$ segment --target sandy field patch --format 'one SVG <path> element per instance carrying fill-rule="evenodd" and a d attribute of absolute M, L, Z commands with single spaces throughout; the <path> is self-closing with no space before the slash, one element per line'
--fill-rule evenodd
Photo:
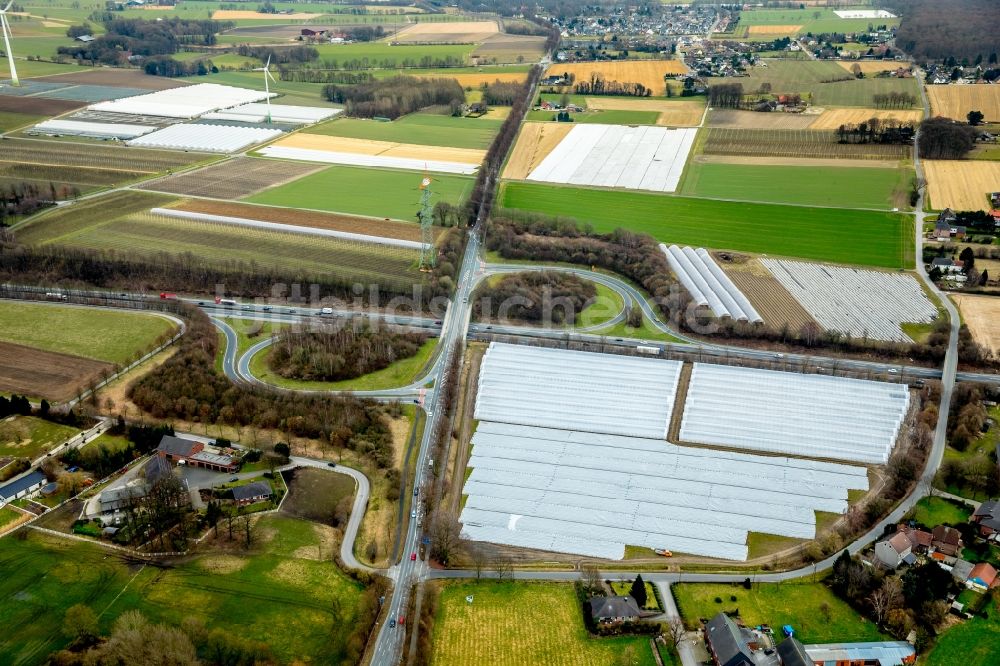
<path fill-rule="evenodd" d="M 324 15 L 321 13 L 298 13 L 274 15 L 270 14 L 263 14 L 255 11 L 247 10 L 215 10 L 212 15 L 212 20 L 229 20 L 252 19 L 269 19 L 276 18 L 292 20 L 308 20 L 317 18 Z"/>
<path fill-rule="evenodd" d="M 784 24 L 782 25 L 757 25 L 749 26 L 748 31 L 748 35 L 792 35 L 796 34 L 802 29 L 803 25 Z"/>
<path fill-rule="evenodd" d="M 714 109 L 708 113 L 707 126 L 712 127 L 743 129 L 809 129 L 818 117 L 818 115 L 782 113 L 761 113 L 748 111 Z"/>
<path fill-rule="evenodd" d="M 855 65 L 859 66 L 862 72 L 867 75 L 874 74 L 885 71 L 894 71 L 900 68 L 909 69 L 911 68 L 909 64 L 904 62 L 888 61 L 841 60 L 833 62 L 852 73 Z"/>
<path fill-rule="evenodd" d="M 926 87 L 933 114 L 960 120 L 964 122 L 969 111 L 976 110 L 984 113 L 986 122 L 1000 122 L 1000 85 L 974 84 L 970 85 L 930 85 Z"/>
<path fill-rule="evenodd" d="M 198 561 L 198 565 L 203 569 L 214 574 L 230 574 L 241 570 L 248 564 L 248 560 L 237 556 L 226 554 L 219 554 L 202 557 Z"/>
<path fill-rule="evenodd" d="M 995 297 L 976 295 L 955 294 L 951 296 L 959 307 L 963 318 L 976 341 L 992 350 L 994 354 L 1000 353 L 1000 328 L 995 323 L 1000 320 L 1000 297 Z"/>
<path fill-rule="evenodd" d="M 816 130 L 835 130 L 841 125 L 865 122 L 873 117 L 882 120 L 892 120 L 917 123 L 922 119 L 922 112 L 918 110 L 890 110 L 868 109 L 842 109 L 826 110 L 810 125 L 809 129 Z"/>
<path fill-rule="evenodd" d="M 522 126 L 518 139 L 503 173 L 503 178 L 522 180 L 526 179 L 528 174 L 562 141 L 572 128 L 571 124 L 565 123 L 526 122 Z"/>
<path fill-rule="evenodd" d="M 417 43 L 438 42 L 471 43 L 480 42 L 500 32 L 496 21 L 458 21 L 439 23 L 417 23 L 400 30 L 391 40 L 398 43 Z"/>
<path fill-rule="evenodd" d="M 560 75 L 564 73 L 573 73 L 577 81 L 589 80 L 594 72 L 606 79 L 626 83 L 640 83 L 652 90 L 654 95 L 664 94 L 665 90 L 664 75 L 684 74 L 688 71 L 683 62 L 676 60 L 627 60 L 623 61 L 560 63 L 551 65 L 546 72 L 547 75 Z"/>
<path fill-rule="evenodd" d="M 804 158 L 773 156 L 714 155 L 702 154 L 692 158 L 695 162 L 707 164 L 726 164 L 756 166 L 788 166 L 815 167 L 878 168 L 899 168 L 900 162 L 895 160 L 870 160 L 827 158 Z"/>
<path fill-rule="evenodd" d="M 113 364 L 60 353 L 45 351 L 22 345 L 0 341 L 0 392 L 15 393 L 61 401 L 73 397 L 78 388 L 85 388 L 91 380 L 98 377 L 102 371 L 113 371 Z"/>
<path fill-rule="evenodd" d="M 638 98 L 632 99 L 601 97 L 587 97 L 585 101 L 588 109 L 603 110 L 653 111 L 660 114 L 657 120 L 657 125 L 670 126 L 697 126 L 701 121 L 705 107 L 699 103 Z"/>
<path fill-rule="evenodd" d="M 275 146 L 357 154 L 426 159 L 432 161 L 442 161 L 478 165 L 482 162 L 486 154 L 486 150 L 432 146 L 319 135 L 304 133 L 297 133 L 271 144 Z"/>
<path fill-rule="evenodd" d="M 951 208 L 957 210 L 989 210 L 989 200 L 986 193 L 1000 191 L 1000 162 L 947 160 L 924 160 L 924 166 L 931 206 L 936 209 Z"/>

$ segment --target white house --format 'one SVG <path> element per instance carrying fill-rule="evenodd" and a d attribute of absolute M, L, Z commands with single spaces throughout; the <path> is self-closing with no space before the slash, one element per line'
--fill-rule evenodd
<path fill-rule="evenodd" d="M 876 543 L 875 548 L 875 555 L 881 564 L 890 569 L 896 569 L 902 562 L 911 563 L 916 560 L 911 551 L 912 545 L 908 537 L 903 532 L 898 532 L 890 538 Z"/>

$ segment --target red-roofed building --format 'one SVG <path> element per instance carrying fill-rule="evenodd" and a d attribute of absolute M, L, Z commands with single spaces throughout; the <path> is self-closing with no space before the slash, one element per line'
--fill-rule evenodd
<path fill-rule="evenodd" d="M 972 585 L 987 589 L 991 589 L 998 584 L 997 575 L 997 571 L 991 564 L 983 562 L 975 565 L 970 574 L 968 580 Z"/>

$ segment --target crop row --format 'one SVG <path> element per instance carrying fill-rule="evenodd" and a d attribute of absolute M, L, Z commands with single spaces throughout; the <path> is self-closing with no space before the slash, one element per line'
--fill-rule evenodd
<path fill-rule="evenodd" d="M 712 128 L 707 130 L 703 151 L 706 154 L 748 156 L 783 157 L 802 157 L 893 160 L 907 158 L 910 153 L 909 145 L 838 143 L 833 132 L 805 130 L 766 130 L 731 128 Z"/>
<path fill-rule="evenodd" d="M 133 148 L 119 145 L 79 144 L 24 139 L 11 139 L 4 142 L 3 149 L 3 159 L 14 162 L 27 162 L 39 164 L 110 168 L 152 173 L 206 159 L 208 155 L 176 151 L 165 151 Z"/>
<path fill-rule="evenodd" d="M 133 171 L 127 171 L 115 169 L 75 167 L 69 166 L 56 166 L 48 164 L 37 164 L 25 162 L 14 162 L 0 161 L 0 177 L 12 180 L 30 180 L 72 183 L 81 185 L 98 186 L 110 185 L 134 179 L 137 174 Z"/>

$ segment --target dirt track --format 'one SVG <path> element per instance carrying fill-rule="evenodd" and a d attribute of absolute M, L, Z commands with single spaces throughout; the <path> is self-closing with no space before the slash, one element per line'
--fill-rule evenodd
<path fill-rule="evenodd" d="M 0 341 L 0 391 L 40 397 L 60 401 L 73 397 L 78 388 L 85 388 L 92 379 L 98 378 L 103 370 L 113 371 L 113 364 L 70 355 L 39 350 L 31 347 Z"/>

